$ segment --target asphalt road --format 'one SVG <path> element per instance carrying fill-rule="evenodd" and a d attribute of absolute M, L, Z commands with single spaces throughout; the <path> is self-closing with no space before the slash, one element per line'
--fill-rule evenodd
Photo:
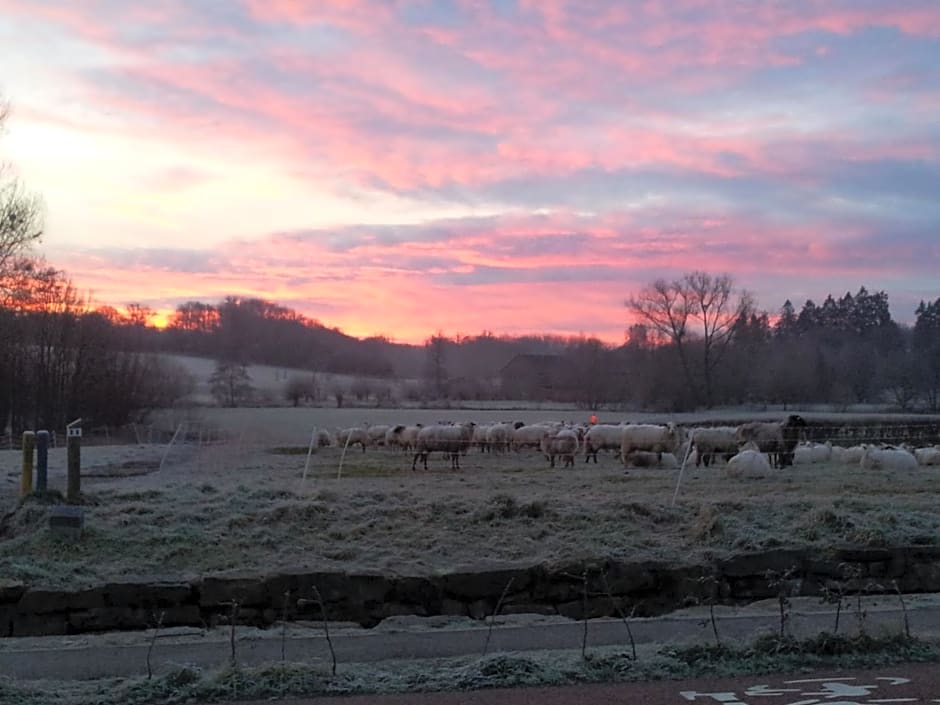
<path fill-rule="evenodd" d="M 840 670 L 729 678 L 536 688 L 497 689 L 465 692 L 410 694 L 381 696 L 377 695 L 255 701 L 240 701 L 237 705 L 270 705 L 273 701 L 285 705 L 682 705 L 688 703 L 734 705 L 844 705 L 940 703 L 940 667 L 936 664 L 916 664 L 866 670 Z"/>
<path fill-rule="evenodd" d="M 136 643 L 108 644 L 90 636 L 85 643 L 66 646 L 54 636 L 17 644 L 15 638 L 0 644 L 0 673 L 19 679 L 53 678 L 66 680 L 139 675 L 146 673 L 149 639 L 142 633 Z M 363 630 L 349 633 L 333 633 L 333 643 L 339 663 L 363 663 L 407 659 L 444 658 L 482 653 L 488 630 L 481 625 L 468 628 L 414 631 Z M 492 632 L 488 646 L 490 653 L 580 648 L 584 624 L 573 620 L 559 623 L 497 626 Z M 217 632 L 210 638 L 198 638 L 194 641 L 157 641 L 151 659 L 154 673 L 164 673 L 182 663 L 208 668 L 225 663 L 231 654 L 227 633 Z M 700 614 L 631 620 L 631 628 L 636 644 L 710 643 L 713 639 L 708 621 Z M 778 628 L 779 618 L 774 612 L 756 613 L 722 614 L 717 625 L 725 643 L 745 641 Z M 238 662 L 244 666 L 280 661 L 282 644 L 277 629 L 237 640 Z M 327 663 L 331 655 L 321 631 L 312 636 L 288 639 L 284 645 L 286 660 Z M 629 644 L 623 622 L 615 619 L 590 620 L 587 643 L 589 647 Z M 908 615 L 914 636 L 934 637 L 940 633 L 940 606 L 934 601 L 909 608 Z M 833 617 L 829 611 L 801 613 L 796 607 L 790 617 L 789 630 L 795 636 L 805 636 L 832 629 Z M 894 607 L 870 607 L 865 624 L 872 633 L 898 633 L 902 627 L 903 613 Z M 842 633 L 852 633 L 856 626 L 851 612 L 842 614 Z M 809 599 L 807 606 L 819 602 Z"/>
<path fill-rule="evenodd" d="M 53 636 L 13 648 L 13 643 L 0 645 L 0 673 L 19 679 L 51 678 L 67 680 L 140 675 L 145 673 L 149 640 L 144 633 L 135 644 L 104 644 L 91 637 L 85 644 L 65 646 Z M 451 657 L 482 653 L 488 630 L 480 625 L 469 628 L 416 631 L 363 630 L 351 633 L 334 633 L 332 640 L 340 664 Z M 559 623 L 499 626 L 493 630 L 488 646 L 490 653 L 580 648 L 584 624 L 573 620 Z M 155 674 L 165 672 L 182 663 L 208 668 L 225 663 L 231 654 L 227 634 L 218 631 L 213 638 L 177 643 L 157 641 L 151 659 Z M 631 629 L 637 645 L 713 641 L 710 627 L 703 615 L 663 617 L 631 620 Z M 725 643 L 745 641 L 778 628 L 779 617 L 771 612 L 758 614 L 746 613 L 721 616 L 717 625 Z M 268 630 L 262 637 L 240 638 L 237 643 L 238 662 L 244 666 L 280 661 L 282 647 L 278 630 Z M 331 655 L 319 629 L 315 636 L 288 639 L 284 645 L 286 660 L 327 663 Z M 587 645 L 591 647 L 629 644 L 623 622 L 615 619 L 590 620 Z M 788 626 L 793 636 L 805 636 L 832 629 L 833 615 L 827 612 L 801 613 L 794 609 Z M 915 637 L 940 635 L 940 606 L 933 603 L 909 609 L 909 617 Z M 873 632 L 897 633 L 902 627 L 903 614 L 896 608 L 872 608 L 867 614 L 867 627 Z M 842 633 L 851 633 L 855 627 L 852 613 L 842 613 Z"/>

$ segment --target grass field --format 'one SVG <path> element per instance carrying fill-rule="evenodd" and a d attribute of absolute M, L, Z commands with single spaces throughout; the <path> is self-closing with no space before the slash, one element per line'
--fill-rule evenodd
<path fill-rule="evenodd" d="M 382 410 L 365 420 L 361 410 L 276 409 L 203 412 L 200 422 L 228 428 L 227 442 L 178 444 L 164 458 L 165 446 L 91 447 L 83 449 L 83 492 L 87 500 L 85 538 L 75 546 L 60 544 L 48 535 L 46 507 L 31 500 L 17 507 L 18 453 L 3 452 L 0 484 L 0 575 L 32 584 L 77 585 L 132 575 L 191 576 L 222 570 L 303 569 L 422 574 L 459 569 L 600 558 L 686 562 L 778 547 L 884 546 L 940 543 L 940 516 L 935 509 L 940 473 L 930 467 L 899 475 L 833 465 L 799 466 L 760 477 L 731 478 L 722 467 L 686 469 L 674 507 L 677 470 L 632 469 L 626 474 L 617 457 L 601 455 L 601 464 L 551 470 L 540 454 L 484 455 L 472 449 L 455 473 L 439 454 L 431 456 L 430 471 L 411 472 L 411 457 L 387 450 L 349 451 L 338 478 L 341 450 L 330 447 L 313 454 L 305 483 L 303 479 L 309 430 L 316 425 L 345 425 L 336 412 L 364 420 L 432 421 L 443 416 L 439 411 Z M 533 411 L 525 413 L 453 412 L 446 417 L 458 419 L 466 413 L 481 421 L 492 418 L 569 418 L 564 412 Z M 64 453 L 56 448 L 50 458 L 50 487 L 65 489 Z"/>

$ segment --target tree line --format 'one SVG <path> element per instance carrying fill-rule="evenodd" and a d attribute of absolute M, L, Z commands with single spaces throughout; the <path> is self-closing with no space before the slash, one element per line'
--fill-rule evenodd
<path fill-rule="evenodd" d="M 751 295 L 735 291 L 731 277 L 696 272 L 671 282 L 658 281 L 625 302 L 639 320 L 627 345 L 633 369 L 646 369 L 643 379 L 656 379 L 660 390 L 672 389 L 658 404 L 677 409 L 746 403 L 765 403 L 791 405 L 810 403 L 851 404 L 890 404 L 902 410 L 921 408 L 937 412 L 940 387 L 940 299 L 917 306 L 914 326 L 900 325 L 891 318 L 888 293 L 861 288 L 853 295 L 850 291 L 838 298 L 830 293 L 820 305 L 808 299 L 798 312 L 789 299 L 773 315 L 756 310 Z M 637 402 L 654 401 L 641 393 Z M 660 370 L 679 369 L 678 376 Z"/>

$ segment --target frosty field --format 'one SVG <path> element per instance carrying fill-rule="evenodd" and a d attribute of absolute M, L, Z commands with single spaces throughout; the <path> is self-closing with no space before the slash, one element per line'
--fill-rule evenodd
<path fill-rule="evenodd" d="M 342 450 L 328 447 L 311 456 L 305 482 L 306 446 L 311 427 L 369 421 L 427 422 L 442 418 L 507 419 L 579 418 L 570 410 L 509 411 L 274 409 L 262 410 L 207 411 L 187 419 L 190 429 L 186 442 L 167 445 L 89 446 L 83 448 L 84 539 L 73 547 L 53 540 L 47 528 L 47 507 L 33 500 L 18 505 L 19 452 L 0 453 L 0 576 L 27 583 L 70 587 L 126 576 L 191 577 L 218 571 L 333 570 L 417 575 L 464 569 L 610 558 L 684 563 L 779 547 L 938 545 L 940 541 L 940 515 L 936 510 L 940 474 L 929 467 L 901 475 L 833 465 L 795 467 L 760 477 L 731 478 L 722 467 L 686 469 L 674 507 L 678 470 L 623 469 L 617 457 L 601 455 L 599 465 L 585 465 L 581 457 L 574 469 L 549 469 L 544 458 L 535 452 L 494 456 L 470 450 L 455 473 L 438 453 L 431 456 L 429 471 L 411 472 L 411 456 L 383 449 L 349 450 L 338 475 Z M 50 487 L 65 490 L 65 455 L 60 447 L 50 453 Z"/>

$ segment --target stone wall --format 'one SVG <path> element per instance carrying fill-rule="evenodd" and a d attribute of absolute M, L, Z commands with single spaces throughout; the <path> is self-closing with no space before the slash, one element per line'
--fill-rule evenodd
<path fill-rule="evenodd" d="M 844 592 L 895 593 L 895 585 L 905 593 L 940 592 L 940 547 L 903 547 L 891 549 L 841 549 L 825 554 L 804 550 L 780 550 L 731 557 L 709 565 L 674 565 L 653 562 L 633 563 L 610 561 L 590 564 L 542 565 L 478 572 L 462 572 L 425 576 L 299 572 L 268 575 L 229 573 L 209 575 L 192 581 L 129 580 L 69 590 L 0 582 L 0 636 L 48 635 L 148 628 L 154 626 L 154 614 L 163 613 L 163 626 L 214 626 L 229 617 L 232 601 L 239 603 L 237 623 L 268 627 L 284 617 L 285 593 L 289 593 L 287 619 L 321 619 L 319 607 L 313 600 L 316 585 L 331 620 L 358 622 L 367 628 L 392 615 L 463 615 L 481 619 L 492 613 L 505 590 L 501 613 L 540 613 L 582 618 L 586 599 L 588 617 L 613 616 L 635 609 L 636 616 L 652 616 L 697 603 L 741 603 L 775 596 L 785 589 L 789 595 L 821 596 L 826 588 Z M 788 573 L 787 583 L 777 584 L 773 578 Z"/>

